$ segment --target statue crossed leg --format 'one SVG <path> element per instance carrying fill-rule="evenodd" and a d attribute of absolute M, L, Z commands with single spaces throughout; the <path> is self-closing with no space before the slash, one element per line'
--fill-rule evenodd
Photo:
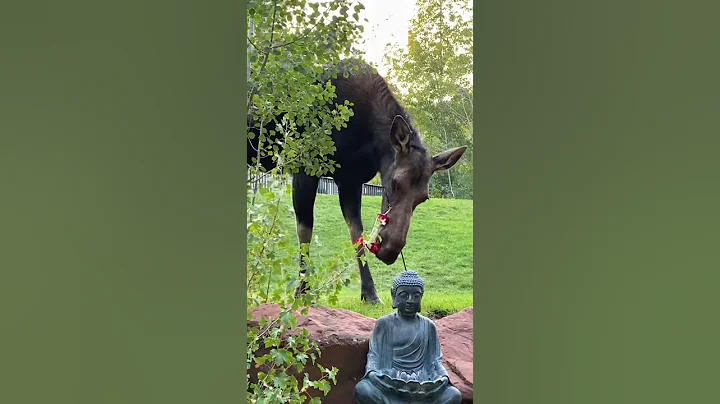
<path fill-rule="evenodd" d="M 355 398 L 359 404 L 414 404 L 415 402 L 406 399 L 393 397 L 373 386 L 372 383 L 363 378 L 355 387 Z M 423 401 L 417 401 L 417 403 L 450 404 L 461 403 L 461 394 L 459 390 L 453 386 L 447 386 L 442 392 Z"/>

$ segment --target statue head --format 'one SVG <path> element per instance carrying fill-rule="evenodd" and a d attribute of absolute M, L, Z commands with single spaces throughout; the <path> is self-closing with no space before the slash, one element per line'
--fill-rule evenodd
<path fill-rule="evenodd" d="M 421 302 L 424 292 L 424 282 L 415 271 L 410 270 L 406 270 L 399 275 L 394 281 L 391 289 L 392 303 L 393 308 L 398 309 L 398 313 L 405 316 L 413 316 L 421 310 Z"/>

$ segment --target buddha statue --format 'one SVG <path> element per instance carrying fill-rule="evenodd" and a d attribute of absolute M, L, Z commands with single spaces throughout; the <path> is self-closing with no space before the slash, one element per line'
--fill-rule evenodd
<path fill-rule="evenodd" d="M 461 402 L 461 392 L 451 384 L 447 372 L 442 363 L 441 347 L 435 324 L 429 319 L 419 314 L 424 293 L 424 282 L 415 271 L 406 270 L 395 279 L 391 289 L 393 308 L 398 311 L 379 318 L 376 322 L 370 341 L 365 374 L 355 387 L 354 394 L 358 404 L 402 404 L 423 403 L 448 404 Z"/>

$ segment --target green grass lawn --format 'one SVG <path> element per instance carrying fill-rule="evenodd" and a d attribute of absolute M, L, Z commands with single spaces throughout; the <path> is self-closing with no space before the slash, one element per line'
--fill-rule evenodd
<path fill-rule="evenodd" d="M 426 283 L 426 293 L 423 299 L 422 314 L 433 316 L 451 314 L 473 305 L 473 204 L 471 200 L 432 199 L 418 206 L 415 212 L 403 253 L 407 268 L 417 271 Z M 383 301 L 382 305 L 373 306 L 360 302 L 360 286 L 359 279 L 343 290 L 337 305 L 325 305 L 344 308 L 375 318 L 393 311 L 389 291 L 393 279 L 404 269 L 401 257 L 391 266 L 386 265 L 370 254 L 368 261 L 379 294 Z M 321 258 L 330 254 L 334 248 L 340 248 L 344 242 L 349 241 L 349 234 L 340 209 L 336 195 L 317 195 L 314 232 L 322 246 L 311 246 L 311 255 Z M 381 206 L 381 197 L 363 196 L 363 222 L 367 233 L 371 229 Z"/>

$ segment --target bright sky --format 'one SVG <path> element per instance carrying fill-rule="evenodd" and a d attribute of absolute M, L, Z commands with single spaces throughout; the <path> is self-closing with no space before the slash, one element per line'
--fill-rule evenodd
<path fill-rule="evenodd" d="M 365 43 L 360 46 L 365 52 L 365 58 L 377 66 L 378 72 L 384 76 L 387 72 L 386 67 L 383 63 L 383 56 L 385 47 L 388 42 L 398 43 L 403 48 L 407 47 L 407 36 L 411 19 L 416 15 L 415 0 L 360 0 L 365 7 L 360 14 L 361 19 L 366 17 L 369 22 L 362 22 L 365 28 L 364 37 Z"/>

